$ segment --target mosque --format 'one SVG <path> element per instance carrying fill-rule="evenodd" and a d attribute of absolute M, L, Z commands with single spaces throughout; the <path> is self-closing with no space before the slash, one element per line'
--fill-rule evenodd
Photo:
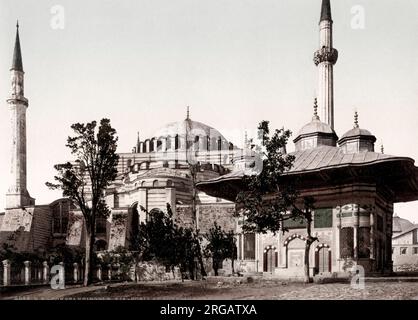
<path fill-rule="evenodd" d="M 120 246 L 128 248 L 140 222 L 144 222 L 157 210 L 165 210 L 167 202 L 174 210 L 175 216 L 182 224 L 197 227 L 203 234 L 216 222 L 226 230 L 235 230 L 238 250 L 237 268 L 244 273 L 267 273 L 291 277 L 303 276 L 304 227 L 297 223 L 288 223 L 289 232 L 282 235 L 243 233 L 241 229 L 242 219 L 232 217 L 237 210 L 234 202 L 247 167 L 254 161 L 254 154 L 248 150 L 248 142 L 242 150 L 228 140 L 215 128 L 192 119 L 188 110 L 185 119 L 162 127 L 150 138 L 137 140 L 130 153 L 120 153 L 117 177 L 106 192 L 106 202 L 111 210 L 110 216 L 97 222 L 96 251 L 113 250 Z M 333 69 L 338 59 L 338 52 L 333 46 L 333 25 L 330 0 L 323 0 L 319 25 L 320 45 L 314 56 L 314 62 L 319 71 L 318 96 L 311 121 L 302 128 L 294 139 L 296 160 L 292 169 L 286 174 L 289 179 L 299 179 L 301 196 L 313 196 L 316 200 L 312 233 L 320 239 L 311 248 L 310 263 L 313 274 L 345 272 L 354 265 L 362 265 L 368 273 L 392 271 L 392 224 L 394 203 L 418 200 L 418 171 L 413 159 L 388 155 L 375 151 L 376 136 L 361 127 L 356 113 L 353 127 L 339 138 L 334 129 L 334 94 Z M 6 196 L 6 210 L 0 214 L 0 244 L 8 243 L 20 251 L 43 253 L 58 245 L 79 247 L 84 245 L 83 219 L 80 212 L 66 199 L 59 199 L 48 205 L 37 205 L 27 190 L 26 151 L 26 112 L 29 104 L 24 95 L 24 75 L 18 28 L 17 31 L 11 74 L 11 95 L 7 101 L 11 116 L 11 184 Z M 196 215 L 192 213 L 192 203 L 196 204 Z"/>

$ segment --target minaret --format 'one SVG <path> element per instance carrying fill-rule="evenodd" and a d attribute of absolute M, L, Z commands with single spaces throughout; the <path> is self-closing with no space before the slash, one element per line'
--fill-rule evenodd
<path fill-rule="evenodd" d="M 333 73 L 333 67 L 336 63 L 338 59 L 338 51 L 333 48 L 333 23 L 331 15 L 331 11 L 330 0 L 322 0 L 321 16 L 319 25 L 320 33 L 320 49 L 314 53 L 314 61 L 319 69 L 319 77 L 318 100 L 319 108 L 321 113 L 320 117 L 322 121 L 330 125 L 333 130 L 334 128 L 334 96 Z"/>
<path fill-rule="evenodd" d="M 11 171 L 10 169 L 11 177 L 10 185 L 6 197 L 6 209 L 19 208 L 31 205 L 34 205 L 34 199 L 30 197 L 27 188 L 26 140 L 26 110 L 28 106 L 28 101 L 24 96 L 24 75 L 19 34 L 19 24 L 17 23 L 17 28 L 15 45 L 12 65 L 11 70 L 11 94 L 7 101 L 9 107 L 11 120 Z"/>

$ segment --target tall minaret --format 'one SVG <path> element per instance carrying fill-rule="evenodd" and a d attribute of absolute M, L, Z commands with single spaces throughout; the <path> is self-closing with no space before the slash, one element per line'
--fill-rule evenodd
<path fill-rule="evenodd" d="M 330 0 L 322 0 L 321 16 L 319 25 L 320 33 L 320 49 L 315 52 L 314 59 L 315 64 L 319 67 L 319 72 L 318 104 L 321 113 L 320 117 L 322 121 L 330 125 L 333 130 L 334 128 L 334 96 L 333 73 L 333 67 L 338 59 L 338 51 L 333 48 L 333 23 L 331 15 L 331 9 Z"/>
<path fill-rule="evenodd" d="M 26 152 L 26 110 L 28 106 L 28 101 L 24 96 L 24 75 L 19 34 L 19 24 L 17 23 L 17 28 L 15 45 L 12 65 L 11 70 L 11 94 L 7 101 L 10 110 L 11 130 L 11 170 L 10 185 L 6 197 L 6 209 L 19 208 L 35 204 L 33 199 L 31 198 L 27 190 L 27 175 Z"/>

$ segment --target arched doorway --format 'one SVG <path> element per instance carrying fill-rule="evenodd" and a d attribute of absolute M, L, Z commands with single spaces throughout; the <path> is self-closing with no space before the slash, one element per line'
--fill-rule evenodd
<path fill-rule="evenodd" d="M 315 265 L 316 273 L 320 273 L 331 272 L 331 263 L 332 265 L 331 256 L 331 250 L 329 246 L 330 245 L 322 244 L 318 246 L 317 246 L 315 250 Z"/>
<path fill-rule="evenodd" d="M 286 239 L 283 246 L 286 246 L 286 264 L 287 268 L 292 269 L 301 269 L 298 271 L 303 271 L 304 263 L 304 257 L 306 244 L 305 243 L 306 239 L 300 235 L 295 234 Z"/>
<path fill-rule="evenodd" d="M 268 246 L 264 249 L 263 260 L 263 272 L 270 272 L 270 273 L 274 272 L 274 268 L 278 268 L 278 253 L 275 246 Z"/>

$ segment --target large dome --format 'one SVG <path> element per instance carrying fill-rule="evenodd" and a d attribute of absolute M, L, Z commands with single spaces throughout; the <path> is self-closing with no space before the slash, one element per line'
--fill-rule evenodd
<path fill-rule="evenodd" d="M 226 141 L 225 137 L 216 129 L 212 127 L 200 122 L 194 121 L 188 118 L 182 121 L 170 123 L 161 128 L 156 132 L 154 136 L 158 138 L 165 137 L 174 137 L 178 135 L 180 137 L 197 137 L 195 136 L 204 137 L 208 137 L 212 139 L 216 138 L 218 140 Z"/>

